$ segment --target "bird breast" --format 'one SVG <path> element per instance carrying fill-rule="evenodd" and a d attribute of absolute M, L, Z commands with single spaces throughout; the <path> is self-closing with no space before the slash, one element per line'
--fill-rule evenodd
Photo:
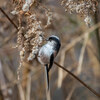
<path fill-rule="evenodd" d="M 49 64 L 50 63 L 50 59 L 51 55 L 54 51 L 52 46 L 48 44 L 44 45 L 44 46 L 40 48 L 38 55 L 38 59 L 41 64 Z"/>

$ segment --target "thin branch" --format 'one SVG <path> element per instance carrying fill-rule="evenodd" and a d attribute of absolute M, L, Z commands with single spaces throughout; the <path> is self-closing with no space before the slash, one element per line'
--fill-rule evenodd
<path fill-rule="evenodd" d="M 70 100 L 74 91 L 76 87 L 76 85 L 74 85 L 68 95 L 66 99 L 66 100 Z"/>
<path fill-rule="evenodd" d="M 85 37 L 83 45 L 81 51 L 79 59 L 79 64 L 77 70 L 77 74 L 79 75 L 81 73 L 83 61 L 85 50 L 88 40 L 89 36 L 89 34 L 85 34 Z"/>
<path fill-rule="evenodd" d="M 98 93 L 93 89 L 81 80 L 75 75 L 71 72 L 62 66 L 55 62 L 53 63 L 55 64 L 60 68 L 67 72 L 78 81 L 87 88 L 94 94 L 98 97 L 100 98 L 100 94 Z"/>
<path fill-rule="evenodd" d="M 26 100 L 30 100 L 31 92 L 31 79 L 32 81 L 31 76 L 32 72 L 30 72 L 28 76 L 27 85 L 26 96 Z"/>
<path fill-rule="evenodd" d="M 63 70 L 60 70 L 60 67 L 58 70 L 58 85 L 57 83 L 58 87 L 59 89 L 62 85 L 63 77 Z M 64 52 L 62 48 L 61 54 L 62 56 L 60 58 L 60 65 L 64 66 L 65 54 L 66 56 L 65 52 L 65 50 Z"/>
<path fill-rule="evenodd" d="M 18 31 L 18 27 L 17 26 L 12 20 L 5 12 L 0 6 L 0 10 L 7 18 L 13 25 Z"/>
<path fill-rule="evenodd" d="M 87 48 L 89 48 L 89 49 L 99 62 L 99 58 L 95 49 L 94 50 L 94 46 L 89 42 L 88 42 L 87 46 L 88 44 Z"/>
<path fill-rule="evenodd" d="M 19 91 L 20 99 L 21 100 L 25 100 L 25 94 L 21 84 L 18 84 L 17 86 Z"/>

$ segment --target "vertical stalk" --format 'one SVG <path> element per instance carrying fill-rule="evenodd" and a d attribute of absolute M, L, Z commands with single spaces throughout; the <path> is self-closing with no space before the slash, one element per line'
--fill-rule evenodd
<path fill-rule="evenodd" d="M 98 49 L 98 53 L 99 63 L 100 61 L 100 28 L 97 28 L 96 31 L 96 36 Z M 97 12 L 95 14 L 95 23 L 96 25 L 99 21 L 100 23 L 100 18 L 99 20 L 100 16 L 100 11 L 99 7 L 100 5 L 100 1 L 98 0 L 97 0 L 98 2 Z"/>

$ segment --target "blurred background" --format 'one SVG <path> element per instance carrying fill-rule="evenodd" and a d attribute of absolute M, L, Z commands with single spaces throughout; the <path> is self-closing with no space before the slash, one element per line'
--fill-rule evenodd
<path fill-rule="evenodd" d="M 100 29 L 100 23 L 96 29 L 96 24 L 100 22 L 100 5 L 98 2 L 97 12 L 91 16 L 92 21 L 91 22 L 92 28 L 89 29 L 87 25 L 85 24 L 84 19 L 83 17 L 79 16 L 75 13 L 71 14 L 69 12 L 65 12 L 65 11 L 64 7 L 60 4 L 62 0 L 37 0 L 44 5 L 52 11 L 53 19 L 52 23 L 49 28 L 45 29 L 45 32 L 47 37 L 51 35 L 51 34 L 59 36 L 61 41 L 61 47 L 60 51 L 55 60 L 57 62 L 72 72 L 76 75 L 87 84 L 95 90 L 100 94 Z M 0 100 L 47 100 L 46 97 L 46 92 L 44 68 L 35 58 L 32 62 L 33 63 L 25 62 L 24 61 L 24 66 L 22 69 L 22 77 L 20 81 L 17 80 L 17 71 L 19 64 L 19 52 L 17 48 L 13 48 L 16 46 L 17 38 L 17 31 L 15 27 L 11 24 L 5 15 L 1 12 L 0 13 Z M 77 81 L 67 73 L 61 69 L 59 68 L 54 64 L 50 72 L 50 90 L 51 100 L 100 100 L 98 97 L 97 97 L 86 88 Z M 13 5 L 13 0 L 0 0 L 0 6 L 14 22 L 18 27 L 18 17 L 11 14 L 11 11 L 13 11 L 15 7 L 14 3 Z M 42 11 L 35 8 L 37 13 L 39 17 L 43 23 L 44 24 L 46 23 L 46 19 Z M 89 34 L 87 37 L 86 33 L 86 31 L 88 35 Z"/>

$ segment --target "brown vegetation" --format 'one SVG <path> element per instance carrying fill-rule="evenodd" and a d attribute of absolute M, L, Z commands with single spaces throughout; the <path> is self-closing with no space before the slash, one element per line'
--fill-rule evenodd
<path fill-rule="evenodd" d="M 47 99 L 56 100 L 99 100 L 100 98 L 96 96 L 92 93 L 86 88 L 82 85 L 74 78 L 68 74 L 66 69 L 70 70 L 73 73 L 77 76 L 84 82 L 100 95 L 100 37 L 100 1 L 98 0 L 0 0 L 0 100 L 47 100 L 45 91 L 46 91 L 44 72 L 44 68 L 37 60 L 37 55 L 40 47 L 45 43 L 45 39 L 52 34 L 59 36 L 62 44 L 60 51 L 55 61 L 56 61 L 51 70 L 50 75 L 50 98 Z M 58 63 L 65 68 L 60 69 Z"/>

